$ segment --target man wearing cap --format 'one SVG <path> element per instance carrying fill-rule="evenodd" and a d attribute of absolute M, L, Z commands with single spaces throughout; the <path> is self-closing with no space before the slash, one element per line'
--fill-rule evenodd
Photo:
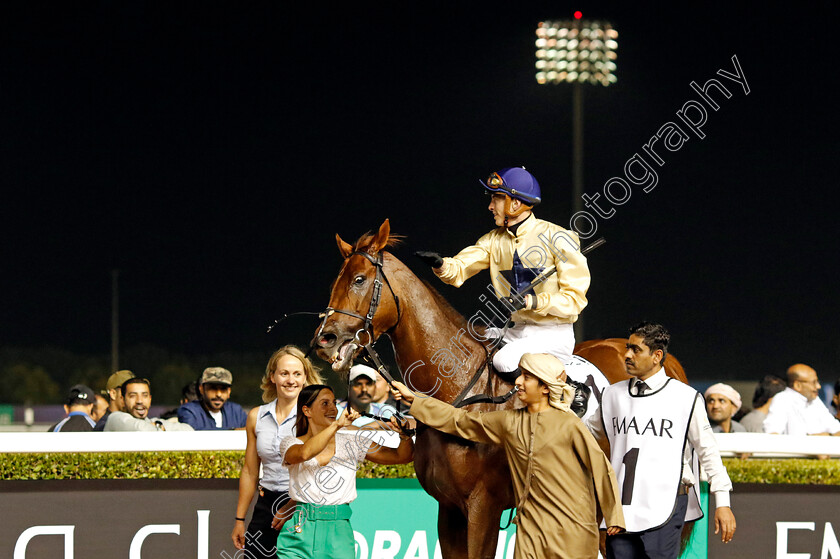
<path fill-rule="evenodd" d="M 432 267 L 435 274 L 446 283 L 459 288 L 467 279 L 487 268 L 495 294 L 501 301 L 491 302 L 482 296 L 487 308 L 478 312 L 474 319 L 489 323 L 494 315 L 500 319 L 510 317 L 514 324 L 503 333 L 504 346 L 494 354 L 493 363 L 497 371 L 512 383 L 517 376 L 516 369 L 522 355 L 529 352 L 550 353 L 566 363 L 570 358 L 575 344 L 573 324 L 587 303 L 586 293 L 590 283 L 590 275 L 585 258 L 581 253 L 577 234 L 547 221 L 537 219 L 531 209 L 541 201 L 540 187 L 534 176 L 524 168 L 512 167 L 491 174 L 482 184 L 491 198 L 489 206 L 496 228 L 453 257 L 444 258 L 433 252 L 416 252 L 417 256 Z M 558 271 L 533 289 L 527 288 L 535 277 L 553 264 Z M 499 337 L 501 330 L 490 328 L 489 335 Z"/>
<path fill-rule="evenodd" d="M 746 432 L 746 429 L 738 422 L 732 419 L 741 407 L 742 403 L 741 396 L 735 389 L 728 385 L 723 383 L 718 383 L 711 386 L 705 391 L 704 396 L 706 404 L 706 409 L 709 421 L 712 427 L 712 431 L 716 433 L 739 433 Z"/>
<path fill-rule="evenodd" d="M 92 432 L 96 422 L 90 417 L 95 403 L 95 396 L 93 390 L 86 386 L 81 384 L 72 386 L 64 403 L 65 412 L 68 414 L 66 418 L 49 428 L 49 432 Z"/>
<path fill-rule="evenodd" d="M 97 421 L 93 431 L 103 431 L 106 423 L 110 414 L 114 412 L 125 412 L 124 403 L 121 388 L 126 380 L 136 377 L 131 370 L 121 370 L 110 375 L 107 381 L 105 390 L 101 391 L 101 394 L 109 399 L 108 410 Z"/>
<path fill-rule="evenodd" d="M 774 397 L 763 425 L 764 433 L 798 435 L 825 435 L 840 436 L 840 423 L 831 414 L 827 407 L 818 397 L 821 386 L 816 372 L 812 367 L 798 362 L 787 369 L 787 388 Z"/>
<path fill-rule="evenodd" d="M 386 420 L 395 411 L 394 407 L 373 402 L 378 373 L 375 369 L 363 364 L 356 364 L 351 367 L 349 374 L 349 388 L 347 401 L 337 403 L 339 414 L 343 413 L 349 405 L 361 414 L 365 413 L 382 417 L 384 413 Z M 351 425 L 361 427 L 376 422 L 376 419 L 363 416 L 355 420 Z"/>
<path fill-rule="evenodd" d="M 628 531 L 623 534 L 608 534 L 606 541 L 607 559 L 630 559 L 654 557 L 665 559 L 675 559 L 680 555 L 681 530 L 685 522 L 702 518 L 699 502 L 697 457 L 708 477 L 716 506 L 714 518 L 715 534 L 720 533 L 723 542 L 728 543 L 734 535 L 736 525 L 729 498 L 732 485 L 721 459 L 716 440 L 702 406 L 700 394 L 688 385 L 667 376 L 662 366 L 670 339 L 668 331 L 659 324 L 644 322 L 631 328 L 625 355 L 626 372 L 633 378 L 608 386 L 603 392 L 599 412 L 585 421 L 597 440 L 608 442 L 611 460 L 621 487 L 621 501 Z"/>
<path fill-rule="evenodd" d="M 615 474 L 608 460 L 584 425 L 569 408 L 575 390 L 565 382 L 564 365 L 556 356 L 545 354 L 524 354 L 519 362 L 520 374 L 515 385 L 524 408 L 485 412 L 460 409 L 431 397 L 415 395 L 402 383 L 395 382 L 395 395 L 410 403 L 412 415 L 427 426 L 471 441 L 504 446 L 508 462 L 517 506 L 517 535 L 514 559 L 534 558 L 547 559 L 571 558 L 582 559 L 599 557 L 599 538 L 596 510 L 600 506 L 609 535 L 623 531 L 624 523 Z"/>
<path fill-rule="evenodd" d="M 221 367 L 209 367 L 204 370 L 198 382 L 199 399 L 179 406 L 177 414 L 179 422 L 191 425 L 195 430 L 221 430 L 244 429 L 247 419 L 247 414 L 239 404 L 229 401 L 232 383 L 232 375 L 230 371 Z"/>

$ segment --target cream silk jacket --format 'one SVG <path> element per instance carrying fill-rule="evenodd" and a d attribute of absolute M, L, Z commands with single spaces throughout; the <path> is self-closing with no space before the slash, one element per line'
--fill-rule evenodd
<path fill-rule="evenodd" d="M 497 228 L 483 236 L 472 246 L 465 248 L 455 256 L 444 258 L 442 266 L 434 272 L 443 282 L 460 288 L 464 281 L 482 270 L 489 268 L 493 287 L 498 297 L 509 296 L 512 288 L 518 290 L 524 289 L 544 269 L 554 264 L 558 271 L 532 291 L 526 292 L 537 296 L 537 303 L 534 310 L 520 310 L 513 314 L 513 321 L 529 324 L 553 323 L 574 323 L 580 313 L 587 304 L 586 293 L 590 283 L 590 275 L 585 256 L 581 255 L 578 235 L 552 223 L 538 219 L 533 214 L 519 224 L 515 234 L 503 227 Z"/>

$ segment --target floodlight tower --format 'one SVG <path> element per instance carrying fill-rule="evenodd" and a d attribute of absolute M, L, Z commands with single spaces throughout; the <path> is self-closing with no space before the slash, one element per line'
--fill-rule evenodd
<path fill-rule="evenodd" d="M 573 216 L 583 210 L 583 85 L 587 84 L 608 86 L 616 82 L 617 32 L 609 22 L 582 19 L 582 12 L 576 11 L 572 20 L 545 21 L 538 23 L 536 45 L 536 79 L 539 84 L 571 84 L 573 96 L 572 115 L 573 151 L 572 158 Z M 575 334 L 578 341 L 583 341 L 583 323 L 580 317 L 575 324 Z"/>

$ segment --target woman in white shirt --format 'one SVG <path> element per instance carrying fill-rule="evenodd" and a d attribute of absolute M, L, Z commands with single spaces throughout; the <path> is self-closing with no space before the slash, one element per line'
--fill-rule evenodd
<path fill-rule="evenodd" d="M 289 469 L 290 479 L 289 495 L 298 503 L 294 515 L 283 527 L 277 540 L 278 559 L 355 559 L 355 548 L 353 532 L 350 522 L 351 511 L 349 503 L 356 499 L 356 471 L 359 463 L 366 459 L 382 464 L 409 463 L 413 458 L 413 442 L 410 436 L 400 435 L 400 446 L 396 449 L 375 445 L 372 434 L 378 431 L 346 428 L 360 415 L 351 408 L 339 417 L 334 392 L 326 385 L 311 385 L 302 389 L 297 406 L 297 438 L 290 436 L 280 442 L 280 455 Z M 391 418 L 391 426 L 397 430 L 396 420 Z"/>
<path fill-rule="evenodd" d="M 296 418 L 297 399 L 305 385 L 323 383 L 321 376 L 301 350 L 290 345 L 278 349 L 269 359 L 261 385 L 263 391 L 262 398 L 265 404 L 250 411 L 246 423 L 247 443 L 244 463 L 240 474 L 239 491 L 234 528 L 231 536 L 237 549 L 245 549 L 247 558 L 272 559 L 276 557 L 275 547 L 280 525 L 293 512 L 294 502 L 289 499 L 289 474 L 278 453 L 279 443 L 283 438 L 293 435 Z M 246 535 L 245 517 L 256 490 L 259 494 Z M 258 479 L 261 464 L 263 471 L 262 479 Z"/>

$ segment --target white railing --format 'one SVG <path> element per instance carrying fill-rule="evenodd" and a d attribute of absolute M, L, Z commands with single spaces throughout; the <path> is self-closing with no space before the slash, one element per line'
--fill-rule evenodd
<path fill-rule="evenodd" d="M 172 451 L 243 451 L 246 445 L 245 430 L 233 431 L 159 432 L 35 433 L 0 433 L 0 453 L 93 452 Z M 751 433 L 716 434 L 722 456 L 737 456 L 748 452 L 755 457 L 804 457 L 820 455 L 840 457 L 840 437 L 772 435 Z"/>
<path fill-rule="evenodd" d="M 35 433 L 0 433 L 0 454 L 9 453 L 124 452 L 187 451 L 244 451 L 246 446 L 246 432 L 242 430 L 229 431 L 217 430 L 218 431 L 138 432 L 80 432 L 58 433 L 39 432 Z M 399 447 L 399 436 L 395 433 L 384 431 L 374 431 L 377 435 L 370 435 L 376 444 L 392 447 Z"/>
<path fill-rule="evenodd" d="M 776 435 L 756 433 L 738 433 L 726 434 L 720 433 L 716 436 L 722 456 L 738 456 L 745 453 L 749 453 L 756 458 L 776 458 L 809 457 L 821 455 L 836 457 L 840 456 L 840 437 L 824 436 L 806 436 Z"/>

